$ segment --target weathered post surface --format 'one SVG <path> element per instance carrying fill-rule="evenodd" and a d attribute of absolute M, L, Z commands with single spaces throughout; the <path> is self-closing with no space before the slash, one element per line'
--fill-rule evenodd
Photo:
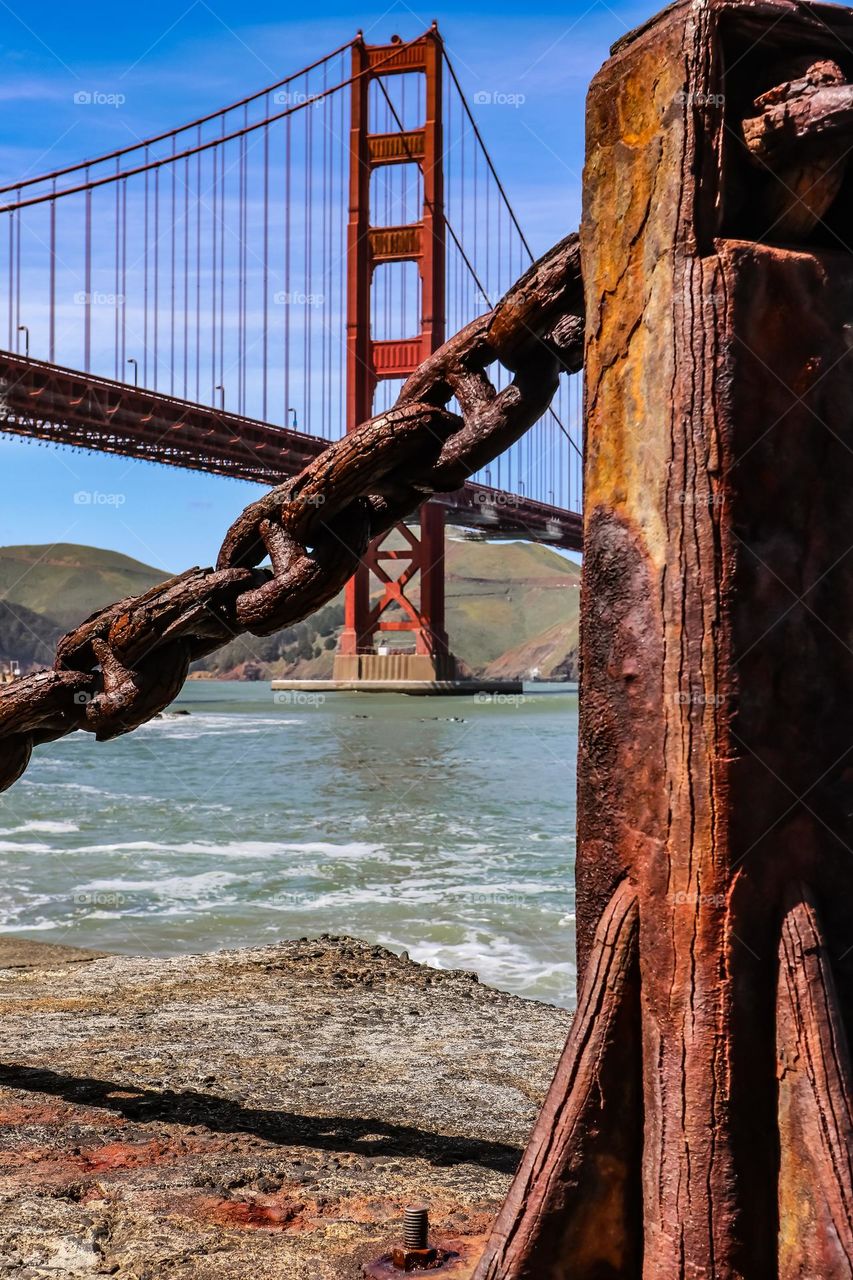
<path fill-rule="evenodd" d="M 760 95 L 830 59 L 826 81 L 853 80 L 853 14 L 847 9 L 786 3 L 701 2 L 676 4 L 619 45 L 592 85 L 588 106 L 582 253 L 587 308 L 585 518 L 577 915 L 582 984 L 576 1020 L 546 1105 L 477 1273 L 478 1280 L 682 1280 L 839 1280 L 853 1276 L 853 1098 L 847 1040 L 853 1006 L 853 184 L 844 159 L 853 137 L 804 130 L 769 162 L 749 151 L 743 121 L 761 114 Z"/>

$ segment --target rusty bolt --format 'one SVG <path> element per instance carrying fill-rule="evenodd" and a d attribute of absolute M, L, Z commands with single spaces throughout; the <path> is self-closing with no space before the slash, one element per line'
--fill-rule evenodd
<path fill-rule="evenodd" d="M 399 1272 L 412 1272 L 431 1268 L 438 1258 L 438 1251 L 434 1248 L 413 1249 L 404 1245 L 403 1247 L 395 1247 L 391 1254 L 391 1262 L 394 1269 Z"/>
<path fill-rule="evenodd" d="M 392 1250 L 391 1261 L 394 1268 L 399 1271 L 410 1272 L 425 1269 L 437 1260 L 437 1250 L 429 1248 L 429 1221 L 427 1208 L 423 1206 L 409 1206 L 404 1209 L 403 1232 L 403 1245 Z"/>
<path fill-rule="evenodd" d="M 391 1252 L 364 1267 L 364 1274 L 372 1280 L 391 1280 L 400 1273 L 409 1273 L 424 1270 L 441 1271 L 458 1257 L 457 1253 L 429 1246 L 429 1227 L 428 1210 L 420 1205 L 405 1208 L 403 1226 L 403 1244 L 393 1248 Z"/>
<path fill-rule="evenodd" d="M 404 1212 L 403 1233 L 403 1245 L 408 1249 L 420 1250 L 428 1248 L 429 1221 L 427 1208 L 422 1206 L 412 1206 L 406 1208 Z"/>

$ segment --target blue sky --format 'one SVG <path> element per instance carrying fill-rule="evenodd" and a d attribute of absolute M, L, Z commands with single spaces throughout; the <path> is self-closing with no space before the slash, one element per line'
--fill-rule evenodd
<path fill-rule="evenodd" d="M 385 42 L 394 32 L 410 39 L 436 18 L 469 100 L 477 94 L 509 95 L 516 105 L 481 104 L 474 107 L 478 123 L 534 250 L 539 253 L 578 224 L 583 150 L 583 105 L 588 80 L 607 55 L 609 45 L 650 13 L 648 5 L 504 0 L 462 6 L 358 3 L 342 0 L 315 6 L 319 17 L 310 17 L 310 7 L 255 0 L 251 6 L 229 0 L 151 0 L 137 7 L 94 1 L 81 6 L 47 1 L 37 6 L 0 0 L 4 12 L 0 48 L 0 173 L 4 182 L 93 156 L 193 118 L 273 82 L 363 30 L 368 42 Z M 169 570 L 211 562 L 230 520 L 260 490 L 244 483 L 123 459 L 50 448 L 0 437 L 0 543 L 81 542 L 115 549 Z M 74 102 L 80 92 L 124 98 L 120 107 Z"/>

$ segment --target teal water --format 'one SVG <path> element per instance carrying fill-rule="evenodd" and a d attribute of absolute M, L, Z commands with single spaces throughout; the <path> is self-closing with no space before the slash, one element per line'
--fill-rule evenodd
<path fill-rule="evenodd" d="M 0 858 L 3 888 L 0 929 L 44 940 L 129 952 L 167 954 L 264 943 L 325 932 L 354 934 L 441 967 L 474 969 L 490 984 L 528 996 L 572 1006 L 575 997 L 574 934 L 575 769 L 578 703 L 574 692 L 543 692 L 501 702 L 467 698 L 420 699 L 395 696 L 273 694 L 267 685 L 191 682 L 167 715 L 125 738 L 101 746 L 82 733 L 39 749 L 25 778 L 0 799 Z"/>

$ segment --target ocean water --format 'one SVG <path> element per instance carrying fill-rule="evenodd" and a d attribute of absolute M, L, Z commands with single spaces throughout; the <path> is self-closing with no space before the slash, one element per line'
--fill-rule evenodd
<path fill-rule="evenodd" d="M 26 777 L 0 798 L 1 930 L 44 940 L 124 952 L 168 954 L 265 943 L 324 932 L 355 934 L 439 967 L 476 969 L 482 980 L 509 991 L 570 1006 L 575 1000 L 574 880 L 577 701 L 575 692 L 540 692 L 503 700 L 272 693 L 266 684 L 189 683 L 170 713 L 126 737 L 100 746 L 83 733 L 38 749 Z"/>

